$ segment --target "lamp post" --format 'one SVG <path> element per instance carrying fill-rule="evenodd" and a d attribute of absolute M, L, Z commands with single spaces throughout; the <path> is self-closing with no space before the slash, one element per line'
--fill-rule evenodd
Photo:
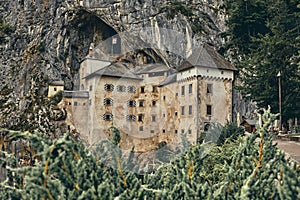
<path fill-rule="evenodd" d="M 282 129 L 282 101 L 281 86 L 281 71 L 279 71 L 277 75 L 278 79 L 279 89 L 279 131 L 283 130 Z"/>

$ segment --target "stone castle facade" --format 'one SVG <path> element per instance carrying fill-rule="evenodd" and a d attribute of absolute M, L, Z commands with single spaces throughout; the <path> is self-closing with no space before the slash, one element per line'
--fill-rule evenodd
<path fill-rule="evenodd" d="M 176 69 L 172 69 L 162 64 L 154 63 L 131 67 L 125 62 L 113 62 L 94 58 L 92 53 L 81 62 L 79 74 L 80 78 L 80 89 L 76 91 L 64 91 L 62 104 L 68 111 L 67 123 L 70 129 L 78 131 L 90 146 L 103 139 L 111 137 L 110 127 L 114 126 L 121 132 L 121 146 L 125 149 L 131 149 L 134 145 L 137 152 L 143 152 L 156 149 L 159 143 L 163 142 L 168 143 L 181 141 L 181 134 L 185 134 L 191 143 L 195 143 L 201 132 L 208 128 L 210 123 L 217 122 L 223 125 L 232 119 L 232 93 L 235 68 L 223 58 L 211 47 L 207 45 L 203 45 Z"/>

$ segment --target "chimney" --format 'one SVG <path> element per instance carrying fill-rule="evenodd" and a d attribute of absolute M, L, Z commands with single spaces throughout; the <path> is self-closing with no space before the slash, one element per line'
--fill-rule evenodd
<path fill-rule="evenodd" d="M 93 53 L 94 49 L 94 43 L 91 43 L 89 49 L 89 57 L 94 57 L 94 51 Z"/>

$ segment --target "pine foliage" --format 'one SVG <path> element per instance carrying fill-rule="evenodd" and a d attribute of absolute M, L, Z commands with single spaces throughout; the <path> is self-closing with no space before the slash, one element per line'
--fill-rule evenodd
<path fill-rule="evenodd" d="M 38 133 L 20 132 L 10 131 L 9 136 L 12 141 L 22 139 L 28 141 L 30 146 L 34 148 L 37 153 L 32 155 L 32 163 L 27 166 L 19 166 L 18 161 L 13 153 L 1 152 L 0 164 L 7 169 L 7 179 L 0 184 L 0 199 L 7 199 L 196 199 L 300 199 L 300 189 L 299 170 L 296 165 L 286 159 L 284 153 L 280 152 L 272 141 L 272 135 L 267 134 L 267 129 L 277 115 L 270 114 L 270 110 L 266 110 L 262 117 L 262 127 L 257 127 L 257 133 L 250 136 L 245 136 L 235 133 L 235 138 L 229 137 L 219 144 L 204 143 L 191 146 L 186 152 L 176 159 L 154 171 L 142 176 L 125 169 L 133 162 L 131 154 L 125 158 L 120 148 L 111 148 L 118 145 L 119 138 L 117 129 L 112 129 L 115 135 L 112 140 L 107 140 L 95 148 L 107 148 L 102 155 L 98 155 L 96 150 L 87 149 L 67 135 L 55 141 L 51 141 Z M 237 130 L 229 126 L 227 130 Z"/>

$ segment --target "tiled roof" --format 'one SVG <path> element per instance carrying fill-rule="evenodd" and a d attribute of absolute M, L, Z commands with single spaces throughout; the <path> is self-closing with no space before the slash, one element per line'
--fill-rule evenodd
<path fill-rule="evenodd" d="M 63 93 L 63 97 L 68 98 L 89 98 L 89 92 L 87 91 L 64 91 Z"/>
<path fill-rule="evenodd" d="M 236 70 L 236 68 L 228 61 L 224 58 L 211 46 L 205 44 L 205 45 L 199 47 L 193 50 L 193 52 L 191 56 L 190 56 L 184 61 L 182 63 L 178 68 L 178 71 L 182 71 L 188 69 L 192 67 L 205 67 L 222 69 L 231 70 Z"/>
<path fill-rule="evenodd" d="M 143 79 L 139 77 L 131 72 L 129 68 L 125 65 L 121 63 L 112 63 L 112 64 L 108 66 L 94 72 L 95 73 L 90 74 L 85 77 L 87 79 L 91 78 L 95 76 L 107 76 L 124 78 L 135 79 Z"/>
<path fill-rule="evenodd" d="M 64 86 L 64 81 L 53 81 L 49 83 L 49 85 L 56 86 Z"/>
<path fill-rule="evenodd" d="M 176 74 L 172 74 L 166 77 L 166 79 L 159 84 L 159 86 L 163 86 L 173 83 L 177 81 L 177 74 L 175 73 Z"/>
<path fill-rule="evenodd" d="M 136 74 L 145 74 L 159 72 L 169 71 L 170 69 L 170 68 L 163 64 L 144 64 L 146 65 L 137 66 L 136 70 L 135 71 Z"/>

